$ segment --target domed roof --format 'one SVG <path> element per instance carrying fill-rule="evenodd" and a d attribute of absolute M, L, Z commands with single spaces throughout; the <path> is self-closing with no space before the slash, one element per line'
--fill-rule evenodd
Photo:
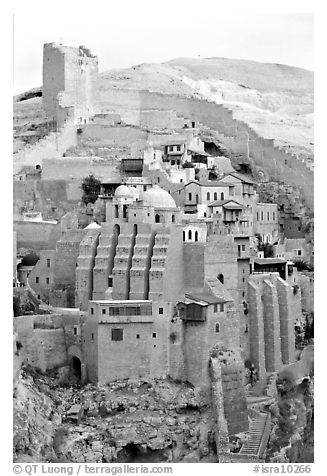
<path fill-rule="evenodd" d="M 32 252 L 24 256 L 20 264 L 22 265 L 20 266 L 35 266 L 39 259 L 39 256 L 35 254 L 37 253 Z"/>
<path fill-rule="evenodd" d="M 172 196 L 166 191 L 161 188 L 157 185 L 154 185 L 152 188 L 144 192 L 143 193 L 143 201 L 145 205 L 151 206 L 155 208 L 176 208 L 176 204 Z"/>
<path fill-rule="evenodd" d="M 89 229 L 98 229 L 102 227 L 95 222 L 92 222 L 83 229 L 87 229 L 85 230 Z"/>
<path fill-rule="evenodd" d="M 133 198 L 134 196 L 135 195 L 131 192 L 130 188 L 125 185 L 119 185 L 115 191 L 115 197 L 126 198 Z"/>

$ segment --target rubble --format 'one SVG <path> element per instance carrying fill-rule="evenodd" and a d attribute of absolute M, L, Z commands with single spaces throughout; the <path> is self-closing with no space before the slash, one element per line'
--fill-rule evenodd
<path fill-rule="evenodd" d="M 211 462 L 217 460 L 211 440 L 213 420 L 206 396 L 198 393 L 187 385 L 169 380 L 122 380 L 98 387 L 89 384 L 82 387 L 75 385 L 65 387 L 60 385 L 62 370 L 51 376 L 39 374 L 25 367 L 22 372 L 15 386 L 14 406 L 14 462 L 32 461 L 37 462 L 91 462 L 95 463 L 122 462 L 161 462 L 166 461 L 201 462 L 203 458 L 211 458 Z M 83 405 L 85 415 L 78 424 L 66 421 L 64 417 L 70 408 L 77 404 Z"/>

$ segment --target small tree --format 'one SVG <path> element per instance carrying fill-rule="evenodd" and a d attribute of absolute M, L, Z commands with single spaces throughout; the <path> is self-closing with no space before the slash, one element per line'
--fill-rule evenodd
<path fill-rule="evenodd" d="M 94 204 L 97 199 L 100 192 L 100 186 L 101 182 L 97 179 L 91 174 L 83 179 L 81 187 L 83 192 L 82 199 L 83 202 L 86 206 L 89 202 L 90 203 Z"/>

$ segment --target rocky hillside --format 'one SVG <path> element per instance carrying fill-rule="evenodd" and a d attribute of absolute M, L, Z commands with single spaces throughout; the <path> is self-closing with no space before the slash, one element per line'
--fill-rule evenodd
<path fill-rule="evenodd" d="M 121 70 L 111 70 L 100 75 L 98 83 L 100 104 L 105 103 L 106 95 L 109 90 L 122 89 L 146 90 L 168 94 L 199 97 L 223 104 L 234 112 L 235 118 L 243 121 L 251 126 L 262 137 L 275 139 L 276 144 L 289 150 L 301 153 L 311 157 L 313 153 L 313 72 L 302 69 L 278 64 L 269 64 L 252 61 L 221 58 L 178 58 L 162 64 L 143 64 Z M 14 104 L 14 124 L 18 131 L 28 123 L 39 120 L 42 115 L 42 100 L 39 96 L 40 88 L 16 96 Z"/>
<path fill-rule="evenodd" d="M 23 370 L 16 382 L 14 392 L 14 462 L 21 462 L 162 462 L 166 461 L 179 462 L 217 462 L 213 440 L 213 418 L 205 395 L 184 384 L 165 380 L 125 380 L 99 387 L 88 385 L 81 387 L 77 385 L 65 386 L 68 376 L 63 367 L 58 374 L 44 376 L 28 368 Z M 85 415 L 80 424 L 69 423 L 65 421 L 65 414 L 74 403 L 82 403 L 85 410 Z"/>
<path fill-rule="evenodd" d="M 302 69 L 278 64 L 268 64 L 251 61 L 220 58 L 193 59 L 189 58 L 180 58 L 161 64 L 143 64 L 124 70 L 114 70 L 102 74 L 99 80 L 100 92 L 100 101 L 105 99 L 106 91 L 113 88 L 126 88 L 200 97 L 223 104 L 234 112 L 235 118 L 246 122 L 263 137 L 275 139 L 276 144 L 296 152 L 301 152 L 311 156 L 313 152 L 313 72 Z"/>

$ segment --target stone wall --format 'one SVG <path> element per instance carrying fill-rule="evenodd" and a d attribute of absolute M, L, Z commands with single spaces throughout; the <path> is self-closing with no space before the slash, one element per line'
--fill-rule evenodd
<path fill-rule="evenodd" d="M 14 318 L 14 324 L 16 331 L 18 341 L 22 344 L 22 348 L 20 352 L 23 363 L 27 363 L 32 366 L 44 372 L 47 370 L 67 365 L 69 365 L 69 350 L 73 345 L 81 350 L 81 332 L 77 330 L 80 329 L 86 317 L 84 314 L 77 310 L 73 311 L 67 311 L 63 310 L 59 313 L 42 315 L 24 316 L 19 316 Z M 78 333 L 75 335 L 76 329 Z"/>
<path fill-rule="evenodd" d="M 14 229 L 17 233 L 17 248 L 26 248 L 32 250 L 38 251 L 42 249 L 55 249 L 56 243 L 59 239 L 61 231 L 59 223 L 43 222 L 38 222 L 22 221 L 14 220 Z"/>

